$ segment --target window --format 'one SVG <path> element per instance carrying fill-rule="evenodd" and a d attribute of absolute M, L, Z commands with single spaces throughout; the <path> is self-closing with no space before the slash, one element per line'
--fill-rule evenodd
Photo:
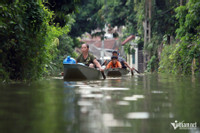
<path fill-rule="evenodd" d="M 136 51 L 132 52 L 132 64 L 135 64 L 135 52 Z"/>

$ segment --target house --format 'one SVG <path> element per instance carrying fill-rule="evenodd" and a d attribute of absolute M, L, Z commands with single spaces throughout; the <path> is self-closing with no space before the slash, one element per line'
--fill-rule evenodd
<path fill-rule="evenodd" d="M 126 56 L 127 58 L 127 63 L 131 66 L 129 67 L 134 67 L 136 69 L 140 72 L 144 72 L 143 65 L 143 47 L 139 46 L 138 45 L 138 44 L 133 41 L 139 38 L 138 37 L 133 35 L 131 35 L 125 39 L 122 43 L 121 46 L 122 44 L 122 50 L 125 44 L 126 45 L 130 44 L 129 50 L 129 54 L 128 52 Z"/>

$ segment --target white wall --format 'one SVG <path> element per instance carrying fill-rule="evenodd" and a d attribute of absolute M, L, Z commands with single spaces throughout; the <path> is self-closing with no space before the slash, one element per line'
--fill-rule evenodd
<path fill-rule="evenodd" d="M 127 62 L 131 68 L 133 67 L 138 70 L 138 49 L 137 44 L 133 44 L 131 41 L 131 49 L 134 48 L 135 50 L 135 64 L 132 64 L 132 58 L 133 58 L 132 54 L 127 54 Z"/>

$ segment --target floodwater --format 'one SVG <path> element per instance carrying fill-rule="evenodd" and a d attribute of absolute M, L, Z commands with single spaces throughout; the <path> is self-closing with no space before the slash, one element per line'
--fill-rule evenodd
<path fill-rule="evenodd" d="M 18 83 L 6 85 L 0 85 L 0 133 L 168 133 L 173 132 L 196 133 L 200 133 L 200 78 L 193 78 L 189 76 L 180 76 L 157 74 L 149 74 L 145 75 L 126 76 L 119 78 L 108 78 L 104 80 L 69 82 L 71 81 L 63 81 L 62 78 L 56 78 L 48 79 L 27 84 Z M 175 129 L 171 124 L 175 123 Z M 184 123 L 187 127 L 183 127 Z"/>

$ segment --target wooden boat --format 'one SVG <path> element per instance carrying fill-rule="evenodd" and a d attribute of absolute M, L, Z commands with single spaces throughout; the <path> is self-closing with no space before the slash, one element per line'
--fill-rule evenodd
<path fill-rule="evenodd" d="M 93 80 L 100 79 L 102 76 L 101 72 L 99 70 L 92 68 L 90 68 L 90 67 L 79 64 L 63 64 L 64 68 L 64 80 Z"/>
<path fill-rule="evenodd" d="M 118 77 L 128 74 L 130 71 L 126 69 L 122 68 L 110 68 L 108 69 L 107 69 L 103 72 L 105 72 L 105 75 L 112 77 Z"/>

